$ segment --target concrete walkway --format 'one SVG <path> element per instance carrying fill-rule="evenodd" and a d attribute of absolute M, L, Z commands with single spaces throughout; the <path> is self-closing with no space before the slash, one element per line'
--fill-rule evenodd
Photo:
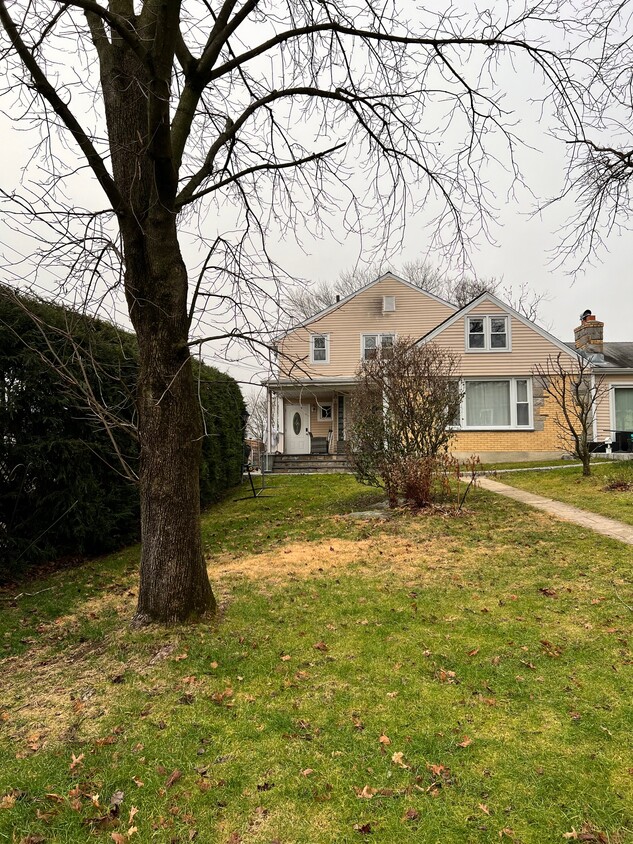
<path fill-rule="evenodd" d="M 616 540 L 633 546 L 633 527 L 622 522 L 578 508 L 574 506 L 504 484 L 486 477 L 479 477 L 477 483 L 481 488 L 510 498 L 549 513 L 559 519 L 577 524 L 595 531 Z"/>

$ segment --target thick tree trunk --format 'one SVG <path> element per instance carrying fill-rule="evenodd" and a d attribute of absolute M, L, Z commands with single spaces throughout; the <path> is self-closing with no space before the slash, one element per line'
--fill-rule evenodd
<path fill-rule="evenodd" d="M 152 622 L 167 623 L 179 622 L 215 610 L 215 602 L 207 574 L 201 546 L 200 525 L 199 469 L 203 434 L 201 417 L 188 346 L 187 293 L 187 275 L 178 244 L 174 219 L 165 213 L 147 222 L 143 237 L 126 237 L 126 292 L 138 340 L 140 368 L 138 386 L 139 431 L 141 447 L 140 482 L 142 549 L 138 606 L 132 623 L 139 625 Z"/>

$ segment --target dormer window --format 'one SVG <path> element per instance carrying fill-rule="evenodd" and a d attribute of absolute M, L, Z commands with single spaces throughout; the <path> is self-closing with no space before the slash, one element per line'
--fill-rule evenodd
<path fill-rule="evenodd" d="M 329 335 L 325 334 L 311 336 L 311 350 L 310 357 L 311 363 L 329 363 Z"/>
<path fill-rule="evenodd" d="M 396 297 L 393 295 L 389 296 L 383 296 L 383 313 L 391 313 L 395 312 L 396 308 Z"/>
<path fill-rule="evenodd" d="M 500 351 L 508 351 L 510 347 L 507 316 L 486 315 L 486 316 L 467 317 L 467 351 L 485 351 L 489 352 Z"/>

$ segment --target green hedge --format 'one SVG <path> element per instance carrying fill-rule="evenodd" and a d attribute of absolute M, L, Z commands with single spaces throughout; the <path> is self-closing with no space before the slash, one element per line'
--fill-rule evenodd
<path fill-rule="evenodd" d="M 134 395 L 137 366 L 137 349 L 134 335 L 51 303 L 28 297 L 20 297 L 21 307 L 11 292 L 0 287 L 0 579 L 7 580 L 31 564 L 62 558 L 105 553 L 139 538 L 138 488 L 122 474 L 112 443 L 103 425 L 90 410 L 80 390 L 69 385 L 64 375 L 65 368 L 81 382 L 84 372 L 95 395 L 129 427 L 118 427 L 113 434 L 118 448 L 133 469 L 138 459 Z M 218 499 L 227 488 L 239 482 L 243 451 L 244 403 L 238 385 L 232 378 L 208 366 L 195 364 L 206 428 L 201 475 L 201 501 L 204 506 Z"/>

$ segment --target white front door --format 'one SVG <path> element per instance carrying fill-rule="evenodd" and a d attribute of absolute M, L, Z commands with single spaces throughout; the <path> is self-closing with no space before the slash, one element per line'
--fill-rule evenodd
<path fill-rule="evenodd" d="M 285 454 L 310 454 L 310 439 L 309 432 L 310 412 L 309 405 L 290 404 L 286 404 L 285 411 L 284 429 L 285 439 Z"/>

